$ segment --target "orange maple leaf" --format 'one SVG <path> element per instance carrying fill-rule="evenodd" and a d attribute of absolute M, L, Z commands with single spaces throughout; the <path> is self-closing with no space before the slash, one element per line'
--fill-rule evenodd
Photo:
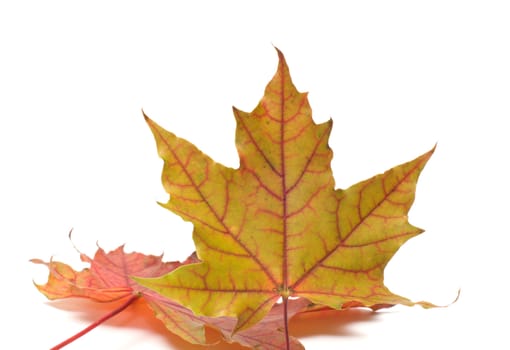
<path fill-rule="evenodd" d="M 404 242 L 423 231 L 408 222 L 407 214 L 414 200 L 417 178 L 434 150 L 344 190 L 336 189 L 330 166 L 332 154 L 327 142 L 333 125 L 331 121 L 317 125 L 313 122 L 306 94 L 298 92 L 292 82 L 283 54 L 277 49 L 279 60 L 277 72 L 267 86 L 262 100 L 250 114 L 233 108 L 237 124 L 236 144 L 240 160 L 240 169 L 229 168 L 215 162 L 189 142 L 167 131 L 145 116 L 155 138 L 160 157 L 165 161 L 161 180 L 171 199 L 163 206 L 194 224 L 193 237 L 200 263 L 183 266 L 164 276 L 150 279 L 136 278 L 137 282 L 191 309 L 195 314 L 213 317 L 227 316 L 239 319 L 234 331 L 244 330 L 258 323 L 281 297 L 283 301 L 282 322 L 289 349 L 287 303 L 290 298 L 305 298 L 316 304 L 338 309 L 350 306 L 378 307 L 399 304 L 432 307 L 428 302 L 415 302 L 391 292 L 384 284 L 384 267 Z"/>
<path fill-rule="evenodd" d="M 101 323 L 122 311 L 136 301 L 146 303 L 154 312 L 156 317 L 163 322 L 167 329 L 190 343 L 199 344 L 210 344 L 206 338 L 205 326 L 218 330 L 227 342 L 236 342 L 248 347 L 266 349 L 282 349 L 282 332 L 278 328 L 282 325 L 278 318 L 281 314 L 281 305 L 276 305 L 264 320 L 254 327 L 232 335 L 232 331 L 236 323 L 236 319 L 229 317 L 211 318 L 194 315 L 190 310 L 183 307 L 179 304 L 139 285 L 131 279 L 131 276 L 148 277 L 157 277 L 172 271 L 180 266 L 198 261 L 193 253 L 185 262 L 163 262 L 160 256 L 146 255 L 139 253 L 125 253 L 122 246 L 108 253 L 99 247 L 93 259 L 80 252 L 81 260 L 91 266 L 80 271 L 76 271 L 66 264 L 59 262 L 52 261 L 48 263 L 34 258 L 32 262 L 46 265 L 50 272 L 47 283 L 36 286 L 43 294 L 51 300 L 76 297 L 81 297 L 104 303 L 111 302 L 113 311 L 74 336 L 51 349 L 60 349 L 83 335 Z M 290 306 L 289 311 L 291 316 L 306 308 L 308 304 L 306 300 L 296 301 Z M 304 349 L 297 339 L 293 338 L 291 342 L 291 349 L 296 350 Z M 118 307 L 118 303 L 112 303 L 121 300 L 126 301 Z"/>

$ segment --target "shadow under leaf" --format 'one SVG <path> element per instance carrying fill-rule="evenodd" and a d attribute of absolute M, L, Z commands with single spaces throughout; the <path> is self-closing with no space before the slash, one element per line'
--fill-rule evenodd
<path fill-rule="evenodd" d="M 373 322 L 377 319 L 378 313 L 366 308 L 349 308 L 351 309 L 337 310 L 330 309 L 313 312 L 302 313 L 295 316 L 291 321 L 289 326 L 291 334 L 298 338 L 303 338 L 322 335 L 345 336 L 354 336 L 359 335 L 350 328 L 351 324 L 362 322 Z"/>
<path fill-rule="evenodd" d="M 352 309 L 337 310 L 327 309 L 301 313 L 292 318 L 289 325 L 291 335 L 298 338 L 304 338 L 324 335 L 343 336 L 359 336 L 350 328 L 351 324 L 362 322 L 374 322 L 377 318 L 377 312 L 363 308 L 350 308 Z M 168 343 L 169 347 L 182 350 L 195 350 L 204 349 L 203 345 L 190 344 L 168 331 L 164 324 L 154 317 L 154 313 L 142 298 L 123 312 L 106 322 L 105 326 L 141 329 L 151 333 L 160 335 Z M 47 304 L 59 309 L 76 313 L 76 318 L 84 323 L 84 327 L 89 323 L 94 322 L 122 302 L 99 303 L 84 299 L 66 299 L 54 301 Z M 247 348 L 235 343 L 225 343 L 217 330 L 206 328 L 207 340 L 214 344 L 206 347 L 207 349 L 216 350 L 241 350 Z M 88 336 L 94 336 L 92 331 Z"/>

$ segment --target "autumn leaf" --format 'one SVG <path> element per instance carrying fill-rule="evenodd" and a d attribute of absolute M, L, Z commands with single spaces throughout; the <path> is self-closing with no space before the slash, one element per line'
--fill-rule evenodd
<path fill-rule="evenodd" d="M 32 262 L 46 265 L 50 271 L 49 278 L 46 284 L 35 286 L 50 300 L 77 297 L 85 298 L 104 303 L 112 303 L 112 312 L 77 335 L 51 349 L 59 349 L 80 337 L 103 321 L 123 310 L 135 301 L 144 302 L 153 310 L 156 317 L 163 322 L 167 329 L 190 343 L 199 344 L 208 344 L 204 327 L 206 326 L 218 330 L 227 342 L 237 342 L 248 347 L 264 349 L 282 349 L 282 333 L 278 319 L 281 315 L 281 305 L 276 305 L 264 319 L 254 327 L 231 335 L 237 320 L 231 317 L 211 318 L 196 316 L 188 309 L 177 303 L 139 285 L 130 278 L 131 276 L 150 277 L 156 277 L 169 272 L 180 266 L 198 261 L 193 253 L 185 262 L 163 262 L 160 256 L 146 255 L 139 253 L 126 253 L 122 246 L 108 253 L 99 247 L 93 259 L 80 252 L 81 260 L 91 266 L 80 271 L 76 271 L 66 264 L 59 262 L 51 261 L 47 263 L 35 258 Z M 296 300 L 288 308 L 291 317 L 308 306 L 308 302 L 304 300 Z M 297 339 L 292 338 L 291 343 L 291 349 L 295 350 L 304 349 Z M 119 308 L 114 301 L 125 301 Z"/>
<path fill-rule="evenodd" d="M 233 108 L 237 124 L 236 145 L 240 160 L 240 168 L 234 169 L 218 164 L 189 142 L 167 131 L 145 116 L 155 138 L 159 154 L 164 161 L 162 180 L 165 189 L 170 195 L 170 201 L 161 205 L 194 224 L 193 237 L 200 262 L 183 266 L 160 278 L 136 278 L 137 282 L 172 300 L 178 301 L 198 315 L 213 317 L 229 316 L 237 318 L 236 332 L 252 327 L 262 320 L 281 297 L 283 301 L 281 321 L 287 337 L 288 312 L 287 305 L 289 298 L 305 298 L 316 304 L 337 309 L 350 306 L 364 306 L 376 308 L 395 304 L 433 306 L 426 302 L 415 302 L 391 292 L 384 284 L 384 268 L 402 244 L 423 231 L 408 222 L 407 214 L 414 200 L 417 178 L 434 150 L 346 189 L 336 189 L 330 166 L 332 152 L 327 144 L 333 122 L 314 124 L 306 94 L 298 92 L 292 82 L 283 54 L 277 49 L 279 60 L 277 72 L 267 86 L 262 100 L 250 114 Z"/>

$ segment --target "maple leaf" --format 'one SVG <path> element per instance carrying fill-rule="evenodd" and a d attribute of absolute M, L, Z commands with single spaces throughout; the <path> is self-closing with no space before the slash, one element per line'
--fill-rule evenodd
<path fill-rule="evenodd" d="M 81 332 L 51 349 L 59 349 L 80 337 L 107 319 L 122 311 L 137 300 L 144 301 L 154 312 L 156 317 L 163 322 L 170 331 L 191 343 L 198 344 L 208 344 L 204 328 L 206 325 L 219 331 L 227 342 L 237 342 L 248 347 L 266 349 L 282 349 L 282 331 L 277 329 L 282 325 L 277 319 L 281 314 L 281 305 L 275 306 L 266 317 L 256 326 L 232 335 L 232 331 L 237 321 L 233 317 L 212 318 L 196 316 L 190 310 L 171 300 L 163 297 L 157 293 L 139 285 L 130 278 L 131 276 L 150 277 L 156 277 L 169 272 L 180 266 L 198 261 L 193 253 L 185 262 L 163 262 L 160 256 L 146 255 L 139 253 L 125 253 L 122 246 L 108 253 L 99 247 L 93 259 L 80 252 L 81 260 L 87 263 L 91 266 L 80 271 L 76 271 L 66 264 L 52 261 L 48 263 L 34 258 L 32 262 L 46 265 L 50 272 L 48 280 L 46 284 L 36 286 L 43 294 L 51 300 L 75 297 L 81 297 L 104 303 L 125 300 L 121 306 L 116 308 L 110 313 Z M 308 302 L 296 300 L 289 308 L 290 316 L 294 315 L 308 306 Z M 293 338 L 291 342 L 291 349 L 296 350 L 304 349 L 297 339 Z"/>
<path fill-rule="evenodd" d="M 200 263 L 185 265 L 160 278 L 145 279 L 137 278 L 137 282 L 189 308 L 198 315 L 237 317 L 236 331 L 247 329 L 261 320 L 279 299 L 283 300 L 282 320 L 288 337 L 287 301 L 291 297 L 305 298 L 316 304 L 337 309 L 350 306 L 364 306 L 376 308 L 398 304 L 434 307 L 428 302 L 415 302 L 391 292 L 384 284 L 384 267 L 402 244 L 423 231 L 408 222 L 407 214 L 414 200 L 417 178 L 434 150 L 344 190 L 336 189 L 330 166 L 332 155 L 328 143 L 333 121 L 314 124 L 306 93 L 299 93 L 292 82 L 283 54 L 277 49 L 279 60 L 277 72 L 267 86 L 263 98 L 251 114 L 233 109 L 237 124 L 236 145 L 240 160 L 240 168 L 234 169 L 218 164 L 189 142 L 162 128 L 144 114 L 155 138 L 159 154 L 164 161 L 162 180 L 165 189 L 170 195 L 170 201 L 161 205 L 194 224 L 193 237 Z"/>

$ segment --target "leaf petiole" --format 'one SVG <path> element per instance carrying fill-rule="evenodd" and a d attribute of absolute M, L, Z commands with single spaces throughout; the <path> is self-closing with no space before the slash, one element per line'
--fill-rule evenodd
<path fill-rule="evenodd" d="M 284 328 L 284 333 L 286 345 L 286 350 L 290 350 L 290 340 L 289 336 L 288 317 L 288 296 L 284 296 L 283 299 L 283 308 Z"/>
<path fill-rule="evenodd" d="M 140 298 L 141 294 L 138 293 L 133 295 L 123 304 L 110 312 L 84 329 L 66 340 L 55 346 L 49 350 L 58 350 L 63 348 L 67 345 L 73 342 L 89 332 L 106 321 L 118 314 L 124 310 Z"/>

